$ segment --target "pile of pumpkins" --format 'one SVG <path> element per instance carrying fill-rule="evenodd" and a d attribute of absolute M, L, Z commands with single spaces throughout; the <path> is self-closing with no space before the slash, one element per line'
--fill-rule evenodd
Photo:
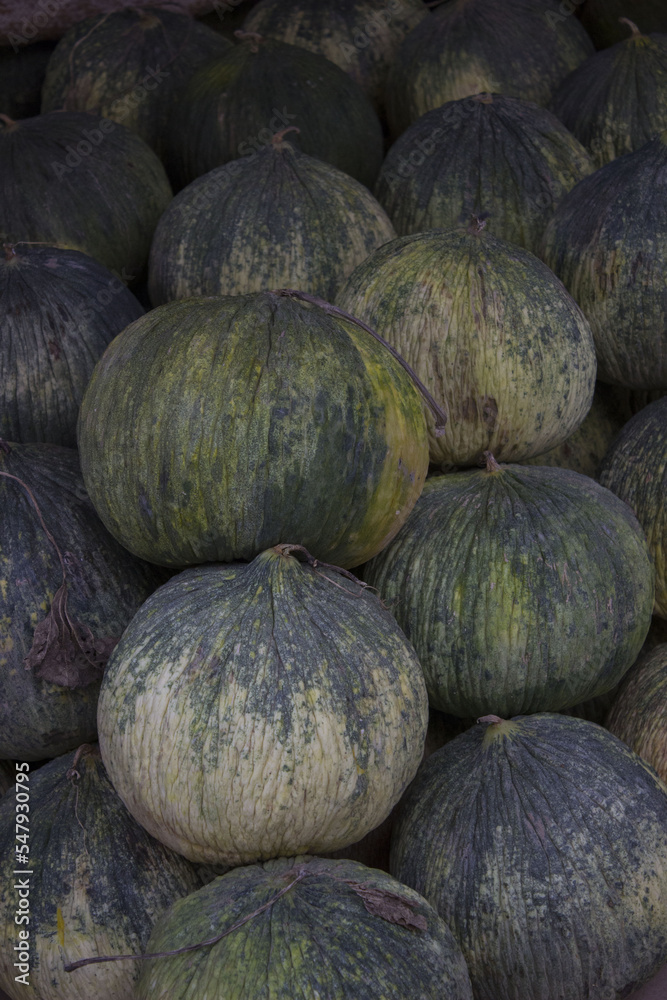
<path fill-rule="evenodd" d="M 667 963 L 667 10 L 661 0 L 445 0 L 231 0 L 214 4 L 104 4 L 91 16 L 75 1 L 0 16 L 0 789 L 0 990 L 14 1000 L 153 1000 L 294 998 L 319 1000 L 623 1000 Z M 17 893 L 29 886 L 30 918 Z"/>

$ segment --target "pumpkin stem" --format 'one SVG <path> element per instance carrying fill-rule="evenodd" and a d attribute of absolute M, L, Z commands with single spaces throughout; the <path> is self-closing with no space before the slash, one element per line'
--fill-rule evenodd
<path fill-rule="evenodd" d="M 80 777 L 77 767 L 82 757 L 86 756 L 95 755 L 100 756 L 99 746 L 92 744 L 86 744 L 84 743 L 77 748 L 71 766 L 66 773 L 66 777 L 69 781 Z"/>
<path fill-rule="evenodd" d="M 637 37 L 641 35 L 641 32 L 635 23 L 625 17 L 619 18 L 619 23 L 626 24 L 631 30 L 631 37 Z"/>
<path fill-rule="evenodd" d="M 271 292 L 276 295 L 296 299 L 316 305 L 331 315 L 342 318 L 357 325 L 383 345 L 408 374 L 418 390 L 422 395 L 435 418 L 435 436 L 440 437 L 445 431 L 445 427 L 448 419 L 446 414 L 433 397 L 410 366 L 395 349 L 380 334 L 351 314 L 321 299 L 301 291 L 289 289 L 278 289 Z"/>
<path fill-rule="evenodd" d="M 4 439 L 0 439 L 0 451 L 7 455 L 11 454 L 12 450 L 10 446 Z"/>
<path fill-rule="evenodd" d="M 275 149 L 279 149 L 283 146 L 286 145 L 283 140 L 285 135 L 291 132 L 300 133 L 301 130 L 295 126 L 288 126 L 288 127 L 274 134 L 271 141 Z"/>
<path fill-rule="evenodd" d="M 264 40 L 264 36 L 256 32 L 247 32 L 240 29 L 234 31 L 235 37 L 242 41 L 249 41 L 251 52 L 256 53 L 259 51 L 259 46 Z"/>
<path fill-rule="evenodd" d="M 501 466 L 496 460 L 494 456 L 491 451 L 484 451 L 485 465 L 485 471 L 488 473 L 492 473 L 496 472 L 501 471 Z"/>
<path fill-rule="evenodd" d="M 357 584 L 362 589 L 376 590 L 365 582 L 361 580 L 349 571 L 341 567 L 321 561 L 312 556 L 305 547 L 299 544 L 282 543 L 274 546 L 274 550 L 281 555 L 286 556 L 298 553 L 302 555 L 307 565 L 311 566 L 315 570 L 319 567 L 341 575 Z M 346 590 L 347 594 L 351 592 Z"/>
<path fill-rule="evenodd" d="M 489 92 L 482 92 L 482 93 L 475 95 L 472 99 L 480 103 L 486 104 L 488 105 L 493 103 L 493 95 Z"/>
<path fill-rule="evenodd" d="M 12 127 L 16 125 L 16 121 L 7 115 L 0 112 L 0 121 L 4 123 L 8 127 Z"/>
<path fill-rule="evenodd" d="M 481 717 L 476 720 L 477 724 L 486 723 L 495 724 L 499 724 L 504 722 L 505 720 L 495 715 L 488 715 Z"/>
<path fill-rule="evenodd" d="M 473 216 L 467 228 L 467 232 L 471 235 L 479 235 L 485 228 L 489 217 L 489 213 L 482 213 L 477 216 Z"/>
<path fill-rule="evenodd" d="M 10 261 L 16 254 L 15 248 L 13 244 L 5 243 L 3 245 L 3 249 L 6 261 Z"/>

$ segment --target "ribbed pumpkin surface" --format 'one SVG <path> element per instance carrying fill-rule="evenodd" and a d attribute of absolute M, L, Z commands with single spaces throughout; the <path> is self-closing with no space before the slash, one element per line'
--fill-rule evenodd
<path fill-rule="evenodd" d="M 271 292 L 256 295 L 185 300 L 161 306 L 130 326 L 111 344 L 97 366 L 83 400 L 79 425 L 79 445 L 87 488 L 105 525 L 128 549 L 154 562 L 172 566 L 250 558 L 286 538 L 305 545 L 315 556 L 343 566 L 359 565 L 390 541 L 405 520 L 420 493 L 428 465 L 426 429 L 419 395 L 405 372 L 383 347 L 355 324 Z"/>
<path fill-rule="evenodd" d="M 534 251 L 556 204 L 575 184 L 594 169 L 591 160 L 579 142 L 549 112 L 530 103 L 502 95 L 480 94 L 448 103 L 423 115 L 401 135 L 388 152 L 376 185 L 376 193 L 400 235 L 467 224 L 472 215 L 488 214 L 488 231 L 497 236 Z"/>
<path fill-rule="evenodd" d="M 642 655 L 621 687 L 605 721 L 606 728 L 623 741 L 657 771 L 663 781 L 667 781 L 667 643 L 663 643 Z"/>
<path fill-rule="evenodd" d="M 595 724 L 558 715 L 540 715 L 475 726 L 429 757 L 406 794 L 392 844 L 392 874 L 424 895 L 450 926 L 466 957 L 476 1000 L 603 1000 L 628 996 L 664 964 L 667 933 L 667 790 L 653 770 L 611 734 Z"/>
<path fill-rule="evenodd" d="M 197 568 L 176 576 L 147 601 L 129 625 L 105 672 L 98 713 L 101 751 L 112 781 L 132 814 L 150 833 L 190 859 L 237 865 L 297 853 L 330 851 L 353 843 L 384 820 L 414 775 L 422 756 L 428 716 L 426 686 L 414 651 L 378 598 L 331 571 L 301 564 L 288 548 L 268 550 L 251 563 Z"/>
<path fill-rule="evenodd" d="M 586 0 L 581 12 L 582 23 L 598 48 L 604 48 L 622 40 L 627 36 L 627 26 L 621 22 L 621 18 L 632 18 L 643 32 L 667 32 L 667 10 L 662 0 Z"/>
<path fill-rule="evenodd" d="M 655 614 L 667 619 L 667 397 L 663 397 L 642 410 L 627 423 L 605 457 L 601 468 L 600 482 L 627 503 L 635 513 L 646 534 L 655 565 L 656 577 Z"/>
<path fill-rule="evenodd" d="M 77 251 L 19 245 L 13 248 L 7 246 L 0 258 L 0 301 L 3 305 L 0 320 L 0 438 L 20 442 L 46 441 L 71 447 L 76 445 L 76 423 L 80 401 L 95 364 L 115 335 L 143 314 L 143 308 L 121 280 L 93 259 Z"/>
<path fill-rule="evenodd" d="M 192 183 L 174 199 L 158 224 L 151 249 L 149 287 L 153 305 L 191 296 L 219 294 L 234 295 L 287 287 L 314 294 L 330 301 L 348 274 L 376 248 L 397 236 L 384 210 L 361 183 L 321 160 L 302 154 L 278 134 L 270 145 L 254 154 L 217 168 Z"/>
<path fill-rule="evenodd" d="M 599 379 L 630 388 L 667 388 L 667 284 L 664 277 L 664 260 L 667 253 L 667 131 L 635 152 L 618 158 L 581 181 L 561 202 L 545 232 L 540 255 L 567 287 L 589 320 L 595 340 Z"/>
<path fill-rule="evenodd" d="M 489 711 L 501 715 L 563 709 L 611 689 L 634 662 L 650 626 L 654 590 L 652 562 L 644 535 L 629 507 L 589 478 L 561 469 L 490 465 L 488 471 L 469 471 L 429 479 L 415 509 L 394 542 L 365 567 L 364 577 L 391 606 L 402 629 L 414 645 L 425 673 L 431 703 L 442 711 L 463 717 L 476 717 Z"/>
<path fill-rule="evenodd" d="M 54 48 L 54 42 L 39 42 L 16 50 L 7 46 L 0 46 L 0 112 L 14 119 L 33 116 L 40 112 L 41 92 L 47 63 Z"/>
<path fill-rule="evenodd" d="M 527 251 L 470 227 L 466 230 L 437 230 L 396 239 L 373 253 L 352 274 L 337 297 L 338 304 L 379 331 L 410 364 L 449 416 L 443 436 L 435 436 L 433 419 L 428 414 L 431 461 L 446 467 L 478 464 L 488 449 L 501 461 L 519 460 L 539 454 L 567 439 L 582 422 L 592 403 L 596 365 L 591 333 L 580 309 L 548 268 Z"/>
<path fill-rule="evenodd" d="M 16 788 L 0 801 L 0 986 L 15 1000 L 92 1000 L 114 1000 L 131 997 L 140 962 L 115 962 L 64 972 L 63 965 L 86 957 L 140 953 L 145 950 L 155 919 L 175 901 L 202 886 L 194 866 L 149 836 L 129 815 L 108 779 L 97 748 L 88 746 L 50 762 L 31 775 L 20 771 Z M 15 967 L 20 927 L 29 931 L 29 985 L 14 980 L 21 971 Z M 18 895 L 15 885 L 22 880 L 29 887 L 29 923 L 15 923 Z M 26 863 L 17 861 L 17 851 L 26 843 L 30 850 L 19 855 Z M 26 791 L 29 796 L 29 812 L 20 806 Z M 29 820 L 17 830 L 17 816 L 22 814 Z"/>

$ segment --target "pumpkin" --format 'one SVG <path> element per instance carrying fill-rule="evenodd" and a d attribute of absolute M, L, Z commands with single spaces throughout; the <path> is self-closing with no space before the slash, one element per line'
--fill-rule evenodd
<path fill-rule="evenodd" d="M 393 144 L 382 166 L 375 191 L 400 235 L 466 224 L 472 216 L 488 214 L 488 232 L 534 251 L 558 200 L 594 168 L 589 156 L 577 140 L 544 108 L 505 95 L 479 94 L 450 102 L 419 117 Z"/>
<path fill-rule="evenodd" d="M 396 235 L 389 219 L 367 188 L 331 165 L 297 151 L 281 132 L 276 134 L 271 144 L 255 153 L 217 168 L 193 182 L 174 199 L 158 224 L 152 245 L 149 268 L 150 297 L 154 305 L 191 296 L 219 294 L 236 295 L 289 286 L 331 300 L 347 275 L 373 251 Z"/>
<path fill-rule="evenodd" d="M 0 302 L 3 308 L 0 323 L 0 438 L 20 442 L 45 441 L 72 447 L 76 445 L 76 422 L 80 401 L 96 362 L 108 344 L 119 331 L 143 314 L 143 309 L 121 280 L 96 261 L 78 251 L 20 244 L 15 246 L 6 245 L 0 257 Z"/>
<path fill-rule="evenodd" d="M 416 655 L 387 609 L 353 577 L 349 580 L 311 560 L 309 565 L 299 562 L 300 547 L 284 545 L 267 550 L 250 563 L 199 567 L 174 576 L 143 605 L 125 632 L 108 665 L 99 698 L 98 723 L 102 755 L 114 785 L 130 812 L 152 835 L 191 860 L 236 865 L 295 853 L 331 851 L 352 844 L 384 820 L 414 775 L 422 756 L 428 716 L 425 683 Z"/>
<path fill-rule="evenodd" d="M 635 660 L 650 626 L 654 594 L 653 569 L 646 539 L 630 508 L 591 479 L 565 469 L 498 464 L 489 456 L 486 470 L 472 470 L 429 479 L 415 509 L 394 542 L 364 568 L 364 577 L 393 608 L 397 621 L 417 651 L 425 676 L 431 702 L 439 710 L 462 717 L 476 717 L 488 710 L 500 715 L 564 709 L 612 689 Z"/>
<path fill-rule="evenodd" d="M 41 42 L 21 48 L 0 47 L 0 111 L 14 119 L 28 117 L 38 114 L 40 110 L 41 90 L 47 64 L 54 47 L 53 42 Z"/>
<path fill-rule="evenodd" d="M 138 137 L 123 126 L 87 113 L 63 111 L 40 115 L 16 122 L 0 115 L 0 174 L 3 180 L 3 198 L 0 204 L 0 241 L 5 242 L 40 242 L 85 252 L 113 271 L 138 277 L 146 264 L 153 231 L 172 194 L 164 169 L 154 152 Z"/>
<path fill-rule="evenodd" d="M 627 996 L 658 971 L 666 956 L 667 920 L 667 789 L 649 766 L 619 740 L 594 723 L 555 714 L 541 714 L 507 720 L 490 715 L 430 757 L 405 795 L 392 840 L 391 874 L 426 897 L 450 927 L 466 958 L 476 1000 L 602 1000 Z"/>
<path fill-rule="evenodd" d="M 165 567 L 249 558 L 287 538 L 305 545 L 315 556 L 345 567 L 359 565 L 389 542 L 405 520 L 420 493 L 428 466 L 426 428 L 419 396 L 405 372 L 383 347 L 353 321 L 332 314 L 326 303 L 314 306 L 277 293 L 192 299 L 164 304 L 130 326 L 112 342 L 96 367 L 81 405 L 78 434 L 84 480 L 102 521 L 127 549 Z"/>
<path fill-rule="evenodd" d="M 61 110 L 90 112 L 122 124 L 138 135 L 160 155 L 164 154 L 164 136 L 182 87 L 199 66 L 224 54 L 232 45 L 222 36 L 184 14 L 167 10 L 131 7 L 88 18 L 75 24 L 59 42 L 49 62 L 42 94 L 42 112 Z"/>
<path fill-rule="evenodd" d="M 109 536 L 100 523 L 85 492 L 75 450 L 46 444 L 19 444 L 0 447 L 0 504 L 4 524 L 0 541 L 0 757 L 29 761 L 56 756 L 95 736 L 97 699 L 104 658 L 139 606 L 163 577 L 153 568 L 138 562 Z"/>
<path fill-rule="evenodd" d="M 667 781 L 667 643 L 662 643 L 640 657 L 630 674 L 625 679 L 611 706 L 605 721 L 606 727 L 654 768 L 663 781 Z"/>
<path fill-rule="evenodd" d="M 352 861 L 330 861 L 314 857 L 300 856 L 239 868 L 178 902 L 158 921 L 148 945 L 152 952 L 169 951 L 220 935 L 226 935 L 212 945 L 172 958 L 144 961 L 136 996 L 140 1000 L 185 1000 L 185 996 L 224 996 L 230 1000 L 250 1000 L 262 996 L 336 1000 L 376 1000 L 409 995 L 420 1000 L 473 1000 L 464 959 L 447 926 L 423 898 L 388 875 Z"/>
<path fill-rule="evenodd" d="M 553 19 L 559 8 L 557 0 L 452 0 L 435 9 L 432 16 L 421 21 L 401 43 L 388 77 L 385 92 L 386 109 L 391 133 L 395 139 L 413 122 L 426 112 L 449 102 L 484 92 L 500 93 L 545 106 L 562 80 L 593 52 L 593 45 L 576 18 Z"/>
<path fill-rule="evenodd" d="M 607 47 L 626 38 L 627 34 L 626 20 L 629 15 L 644 32 L 667 32 L 667 11 L 662 0 L 586 0 L 581 10 L 581 19 L 582 23 L 598 49 Z"/>
<path fill-rule="evenodd" d="M 587 149 L 598 167 L 625 153 L 637 150 L 667 127 L 667 34 L 643 35 L 633 23 L 628 21 L 632 34 L 628 39 L 590 57 L 563 81 L 553 98 L 550 107 L 554 112 Z"/>
<path fill-rule="evenodd" d="M 428 16 L 428 11 L 421 0 L 337 0 L 336 4 L 324 4 L 315 0 L 262 0 L 248 13 L 243 29 L 299 46 L 324 56 L 347 72 L 368 94 L 377 110 L 381 111 L 385 81 L 399 45 L 408 32 Z"/>
<path fill-rule="evenodd" d="M 502 461 L 520 460 L 543 453 L 569 437 L 582 422 L 592 403 L 596 365 L 592 336 L 582 312 L 553 274 L 532 253 L 483 232 L 483 223 L 474 223 L 466 229 L 438 230 L 395 239 L 374 252 L 355 269 L 335 299 L 341 307 L 375 328 L 403 355 L 448 415 L 444 433 L 439 435 L 429 414 L 430 460 L 443 468 L 478 464 L 489 449 Z"/>
<path fill-rule="evenodd" d="M 619 157 L 578 183 L 561 201 L 545 231 L 540 254 L 576 299 L 592 327 L 598 363 L 599 380 L 635 389 L 667 389 L 667 285 L 664 280 L 663 262 L 667 249 L 667 130 L 636 152 Z"/>
<path fill-rule="evenodd" d="M 91 1000 L 111 1000 L 132 996 L 140 962 L 115 962 L 67 972 L 63 966 L 88 957 L 143 952 L 156 918 L 176 900 L 202 887 L 194 866 L 149 836 L 129 815 L 108 779 L 97 746 L 85 746 L 50 762 L 34 774 L 18 763 L 15 777 L 16 785 L 0 802 L 0 985 L 15 1000 Z M 16 890 L 21 882 L 29 893 Z"/>
<path fill-rule="evenodd" d="M 667 396 L 646 406 L 625 425 L 603 460 L 600 475 L 600 482 L 627 503 L 635 513 L 646 534 L 655 565 L 656 581 L 655 614 L 667 619 Z"/>
<path fill-rule="evenodd" d="M 273 134 L 291 125 L 299 129 L 298 146 L 305 153 L 331 164 L 371 188 L 380 169 L 383 153 L 382 129 L 378 117 L 365 93 L 344 71 L 324 57 L 295 46 L 250 33 L 224 55 L 200 68 L 183 90 L 167 136 L 167 167 L 175 187 L 180 188 L 215 167 L 254 153 L 272 140 Z"/>

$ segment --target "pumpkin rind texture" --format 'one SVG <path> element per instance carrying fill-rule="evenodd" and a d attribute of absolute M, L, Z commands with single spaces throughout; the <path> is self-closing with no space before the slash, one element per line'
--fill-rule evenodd
<path fill-rule="evenodd" d="M 430 756 L 405 796 L 392 842 L 391 874 L 426 897 L 449 925 L 466 958 L 476 1000 L 574 1000 L 604 1000 L 629 996 L 661 968 L 667 957 L 667 789 L 652 769 L 618 739 L 596 724 L 559 715 L 536 715 L 495 722 L 486 719 Z"/>
<path fill-rule="evenodd" d="M 500 461 L 518 461 L 544 452 L 568 438 L 583 421 L 593 399 L 596 365 L 592 334 L 580 309 L 553 274 L 532 253 L 471 227 L 467 229 L 439 230 L 399 238 L 378 249 L 356 268 L 337 296 L 336 303 L 380 332 L 410 364 L 449 417 L 443 435 L 437 435 L 433 417 L 427 412 L 431 461 L 445 468 L 480 464 L 487 449 Z"/>
<path fill-rule="evenodd" d="M 183 300 L 162 305 L 130 326 L 112 342 L 95 369 L 82 403 L 79 425 L 79 447 L 86 486 L 103 522 L 127 549 L 166 567 L 249 558 L 286 539 L 303 544 L 316 557 L 346 568 L 360 564 L 389 542 L 407 517 L 421 491 L 428 467 L 428 448 L 421 399 L 409 377 L 383 346 L 352 322 L 271 292 L 254 295 Z"/>
<path fill-rule="evenodd" d="M 364 577 L 392 607 L 398 622 L 417 651 L 425 676 L 432 706 L 459 717 L 478 717 L 490 712 L 500 716 L 564 709 L 612 689 L 636 659 L 650 626 L 654 595 L 652 562 L 642 530 L 629 507 L 589 478 L 563 469 L 508 465 L 489 471 L 467 471 L 429 479 L 412 514 L 392 544 L 364 568 Z"/>
<path fill-rule="evenodd" d="M 151 834 L 192 860 L 236 865 L 297 853 L 324 853 L 354 843 L 385 819 L 416 771 L 422 755 L 428 717 L 426 688 L 416 654 L 377 597 L 332 571 L 301 564 L 288 547 L 268 550 L 249 564 L 203 567 L 183 572 L 164 585 L 142 607 L 125 632 L 105 671 L 98 713 L 101 752 L 114 786 L 132 814 Z"/>
<path fill-rule="evenodd" d="M 661 643 L 641 656 L 622 685 L 606 717 L 605 726 L 656 770 L 662 781 L 667 781 L 667 643 Z"/>
<path fill-rule="evenodd" d="M 198 890 L 202 883 L 193 865 L 149 836 L 130 816 L 111 785 L 96 747 L 89 746 L 51 761 L 36 772 L 16 771 L 16 786 L 0 802 L 0 986 L 14 1000 L 91 1000 L 114 1000 L 131 997 L 141 963 L 122 961 L 88 966 L 69 973 L 62 967 L 68 962 L 101 955 L 140 954 L 145 950 L 155 919 L 178 899 Z M 17 946 L 20 927 L 28 930 L 29 970 L 27 981 L 16 981 Z M 29 834 L 27 840 L 16 836 L 18 807 L 28 793 L 30 806 L 29 823 L 20 828 Z M 24 911 L 15 886 L 17 882 L 27 883 L 29 907 Z M 29 915 L 29 922 L 15 923 L 17 906 Z M 17 854 L 17 847 L 27 844 L 30 852 Z M 13 869 L 26 871 L 23 880 Z M 22 866 L 16 857 L 29 860 Z"/>

